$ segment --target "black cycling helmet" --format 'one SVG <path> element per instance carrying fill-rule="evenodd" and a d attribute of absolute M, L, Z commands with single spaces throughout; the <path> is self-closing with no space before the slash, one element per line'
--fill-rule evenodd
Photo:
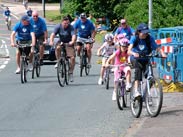
<path fill-rule="evenodd" d="M 80 16 L 80 18 L 87 18 L 86 14 L 85 13 L 81 13 Z"/>

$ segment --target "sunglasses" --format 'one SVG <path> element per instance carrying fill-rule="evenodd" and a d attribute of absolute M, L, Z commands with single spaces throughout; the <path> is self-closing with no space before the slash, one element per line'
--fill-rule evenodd
<path fill-rule="evenodd" d="M 32 16 L 36 18 L 39 16 L 35 15 L 36 16 Z"/>
<path fill-rule="evenodd" d="M 125 25 L 127 23 L 122 23 L 120 24 Z"/>

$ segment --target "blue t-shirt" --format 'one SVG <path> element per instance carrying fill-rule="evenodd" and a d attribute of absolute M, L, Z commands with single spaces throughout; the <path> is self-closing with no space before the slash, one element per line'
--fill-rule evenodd
<path fill-rule="evenodd" d="M 133 52 L 137 53 L 142 54 L 142 53 L 148 55 L 149 53 L 149 49 L 152 48 L 150 49 L 155 50 L 159 47 L 158 46 L 155 41 L 153 37 L 151 35 L 150 37 L 150 46 L 152 46 L 148 48 L 148 44 L 147 46 L 146 41 L 145 39 L 139 39 L 139 40 L 138 44 L 134 47 L 132 49 Z M 129 43 L 134 45 L 137 38 L 136 36 L 132 36 L 130 41 L 131 42 Z"/>
<path fill-rule="evenodd" d="M 117 34 L 118 35 L 119 34 L 123 34 L 129 41 L 134 32 L 134 29 L 130 28 L 132 27 L 127 26 L 126 28 L 118 27 L 115 32 L 115 36 Z"/>
<path fill-rule="evenodd" d="M 87 19 L 86 22 L 82 22 L 79 18 L 74 25 L 74 29 L 78 29 L 78 36 L 82 38 L 86 38 L 91 37 L 92 33 L 92 31 L 96 30 L 95 29 L 94 25 L 93 24 L 90 20 Z"/>
<path fill-rule="evenodd" d="M 14 26 L 13 31 L 17 32 L 16 33 L 16 40 L 25 41 L 31 40 L 31 33 L 35 31 L 34 30 L 31 24 L 27 25 L 24 25 L 20 22 L 19 22 Z"/>
<path fill-rule="evenodd" d="M 10 10 L 5 10 L 4 13 L 4 15 L 8 17 L 9 15 L 10 17 L 10 12 L 11 14 Z"/>
<path fill-rule="evenodd" d="M 47 27 L 44 19 L 43 19 L 39 17 L 38 16 L 38 20 L 35 22 L 31 16 L 30 20 L 30 24 L 33 26 L 36 37 L 38 37 L 44 34 L 45 31 L 47 31 Z"/>
<path fill-rule="evenodd" d="M 60 40 L 62 42 L 67 43 L 71 41 L 72 40 L 72 36 L 76 33 L 74 33 L 74 29 L 72 25 L 70 25 L 66 28 L 64 29 L 61 24 L 57 24 L 54 29 L 54 32 L 53 32 L 55 35 L 59 34 Z"/>

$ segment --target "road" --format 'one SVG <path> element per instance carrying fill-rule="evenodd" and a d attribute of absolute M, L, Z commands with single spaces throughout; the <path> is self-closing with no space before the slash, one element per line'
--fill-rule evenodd
<path fill-rule="evenodd" d="M 74 82 L 68 86 L 62 87 L 59 86 L 56 75 L 56 71 L 53 65 L 43 65 L 40 78 L 31 79 L 29 75 L 28 82 L 25 84 L 21 84 L 20 79 L 20 75 L 13 73 L 16 69 L 15 56 L 15 48 L 10 47 L 9 37 L 11 32 L 6 29 L 2 15 L 0 15 L 0 36 L 2 44 L 4 44 L 0 50 L 3 56 L 8 54 L 9 58 L 0 57 L 0 88 L 1 86 L 0 95 L 0 136 L 3 137 L 116 137 L 123 136 L 134 120 L 128 107 L 123 111 L 118 110 L 116 102 L 111 101 L 112 92 L 113 88 L 111 87 L 107 92 L 103 86 L 98 86 L 97 83 L 99 75 L 100 65 L 96 64 L 97 56 L 93 56 L 92 68 L 89 76 L 79 77 L 79 68 L 76 64 L 74 75 Z M 13 25 L 17 20 L 13 17 L 12 17 Z M 94 52 L 95 54 L 97 47 L 100 45 L 95 45 Z"/>

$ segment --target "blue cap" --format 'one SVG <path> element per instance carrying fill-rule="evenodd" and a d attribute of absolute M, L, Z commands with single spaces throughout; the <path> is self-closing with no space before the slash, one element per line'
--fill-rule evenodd
<path fill-rule="evenodd" d="M 141 32 L 142 33 L 149 33 L 150 31 L 147 24 L 143 23 L 142 23 L 138 25 L 137 30 Z"/>
<path fill-rule="evenodd" d="M 28 21 L 30 21 L 30 19 L 28 15 L 23 15 L 21 18 L 21 20 Z"/>

